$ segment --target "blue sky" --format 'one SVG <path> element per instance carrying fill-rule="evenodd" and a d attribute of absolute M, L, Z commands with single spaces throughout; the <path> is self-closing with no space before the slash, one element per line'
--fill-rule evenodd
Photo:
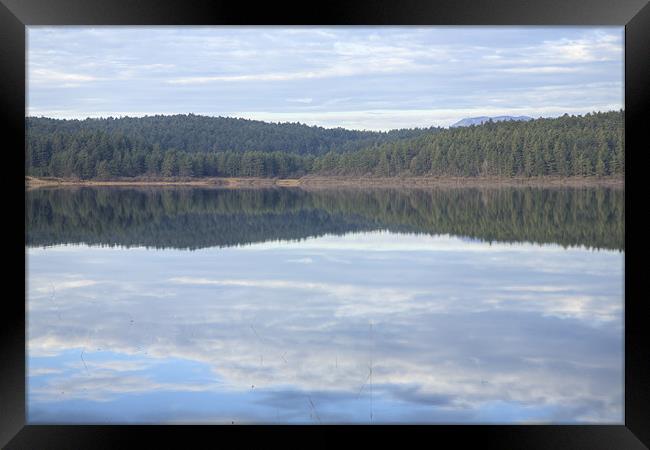
<path fill-rule="evenodd" d="M 276 122 L 298 122 L 321 126 L 381 130 L 406 127 L 447 126 L 464 117 L 507 114 L 549 117 L 623 108 L 624 27 L 216 27 L 65 27 L 29 27 L 27 33 L 28 115 L 68 118 L 135 116 L 184 113 L 240 117 Z"/>

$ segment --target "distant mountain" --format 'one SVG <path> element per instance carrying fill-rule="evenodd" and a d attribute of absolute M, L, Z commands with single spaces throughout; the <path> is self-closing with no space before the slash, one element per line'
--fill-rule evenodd
<path fill-rule="evenodd" d="M 497 116 L 493 117 L 483 116 L 478 117 L 465 118 L 457 122 L 449 127 L 458 127 L 475 125 L 479 125 L 491 120 L 495 122 L 502 121 L 526 121 L 533 120 L 533 118 L 528 116 Z"/>

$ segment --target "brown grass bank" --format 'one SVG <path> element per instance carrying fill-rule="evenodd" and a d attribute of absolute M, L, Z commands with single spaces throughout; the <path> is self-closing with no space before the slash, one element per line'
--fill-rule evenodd
<path fill-rule="evenodd" d="M 473 187 L 480 188 L 515 187 L 599 187 L 624 188 L 624 179 L 620 177 L 573 177 L 567 178 L 555 177 L 507 178 L 485 177 L 390 177 L 386 178 L 374 177 L 326 176 L 307 176 L 297 179 L 252 178 L 137 178 L 108 180 L 104 181 L 55 178 L 39 178 L 27 176 L 24 181 L 27 188 L 79 186 L 186 186 L 232 188 L 258 188 L 281 187 L 322 188 L 432 188 L 438 187 L 455 188 Z"/>

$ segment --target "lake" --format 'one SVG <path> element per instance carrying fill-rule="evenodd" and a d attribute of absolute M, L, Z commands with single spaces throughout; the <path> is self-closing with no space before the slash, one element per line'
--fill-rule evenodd
<path fill-rule="evenodd" d="M 136 188 L 31 189 L 26 194 L 27 419 L 29 423 L 172 423 L 267 424 L 410 423 L 449 424 L 572 423 L 622 424 L 624 407 L 624 190 L 604 188 L 533 188 L 381 190 Z"/>

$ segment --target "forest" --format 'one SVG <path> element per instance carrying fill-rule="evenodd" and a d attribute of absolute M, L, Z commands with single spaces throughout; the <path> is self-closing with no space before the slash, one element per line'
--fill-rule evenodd
<path fill-rule="evenodd" d="M 620 189 L 537 189 L 533 188 L 404 190 L 386 189 L 375 190 L 353 189 L 319 190 L 310 192 L 299 189 L 239 189 L 235 190 L 183 188 L 156 189 L 146 188 L 120 188 L 102 189 L 82 187 L 70 189 L 35 189 L 27 193 L 26 246 L 37 247 L 64 244 L 114 245 L 196 249 L 215 246 L 229 247 L 273 240 L 298 240 L 326 234 L 342 235 L 351 232 L 386 230 L 394 232 L 434 235 L 447 234 L 490 242 L 532 242 L 540 244 L 554 243 L 567 247 L 577 246 L 624 251 L 624 191 Z"/>
<path fill-rule="evenodd" d="M 37 177 L 54 177 L 87 180 L 105 180 L 129 178 L 246 177 L 296 178 L 307 175 L 342 175 L 349 176 L 524 177 L 555 176 L 559 177 L 622 176 L 625 171 L 624 138 L 624 111 L 590 113 L 580 116 L 566 114 L 557 118 L 542 118 L 524 122 L 516 121 L 492 122 L 467 127 L 402 129 L 385 132 L 359 131 L 340 128 L 331 129 L 294 123 L 270 123 L 236 118 L 178 115 L 70 120 L 35 117 L 26 118 L 26 174 Z"/>

